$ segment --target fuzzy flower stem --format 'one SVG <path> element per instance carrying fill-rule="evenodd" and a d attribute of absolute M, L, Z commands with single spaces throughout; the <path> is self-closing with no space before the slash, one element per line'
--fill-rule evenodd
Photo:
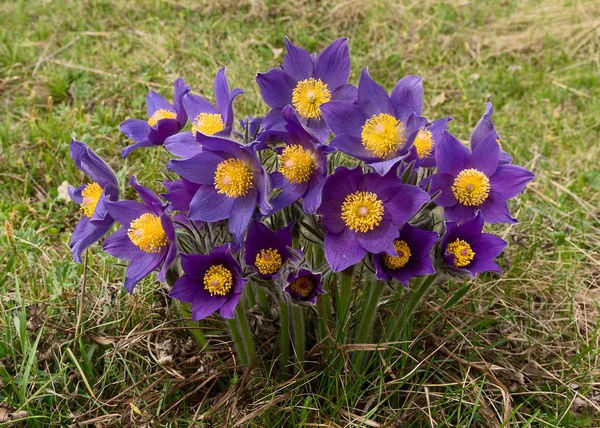
<path fill-rule="evenodd" d="M 245 312 L 242 305 L 238 305 L 235 310 L 235 318 L 227 320 L 230 331 L 235 344 L 236 350 L 240 358 L 241 364 L 244 366 L 248 366 L 252 361 L 254 359 L 255 353 L 254 345 L 250 328 Z"/>
<path fill-rule="evenodd" d="M 415 289 L 410 289 L 408 297 L 397 318 L 397 322 L 392 330 L 393 336 L 389 339 L 394 341 L 401 337 L 405 330 L 411 318 L 421 301 L 436 281 L 437 277 L 436 275 L 431 275 L 426 277 L 416 285 Z"/>
<path fill-rule="evenodd" d="M 298 362 L 298 370 L 302 370 L 302 365 L 305 361 L 306 341 L 306 332 L 304 314 L 304 308 L 300 305 L 292 305 L 292 309 L 294 333 L 293 339 L 294 341 L 294 348 L 297 364 Z"/>
<path fill-rule="evenodd" d="M 281 369 L 283 373 L 287 373 L 289 368 L 290 347 L 290 320 L 289 307 L 287 303 L 282 299 L 280 299 L 280 334 L 279 338 L 281 353 L 280 357 Z"/>
<path fill-rule="evenodd" d="M 181 312 L 186 320 L 186 324 L 190 327 L 190 332 L 194 337 L 199 346 L 203 349 L 207 346 L 208 343 L 202 332 L 198 327 L 198 323 L 191 320 L 191 312 L 187 309 L 186 304 L 180 301 L 177 301 Z"/>
<path fill-rule="evenodd" d="M 356 343 L 360 344 L 368 342 L 372 333 L 374 322 L 376 317 L 376 313 L 380 298 L 384 288 L 383 284 L 374 280 L 371 275 L 367 275 L 367 278 L 365 282 L 361 305 L 360 306 L 357 334 L 356 335 Z M 362 372 L 367 352 L 356 352 L 353 357 L 354 368 L 359 372 Z"/>
<path fill-rule="evenodd" d="M 338 338 L 339 342 L 345 343 L 346 339 L 345 335 L 347 323 L 348 313 L 352 292 L 352 286 L 353 274 L 341 273 L 338 275 L 339 281 L 339 288 L 336 297 L 336 310 L 337 316 Z"/>

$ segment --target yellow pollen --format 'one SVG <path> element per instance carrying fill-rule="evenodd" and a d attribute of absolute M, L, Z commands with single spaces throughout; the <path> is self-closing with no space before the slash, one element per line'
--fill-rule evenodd
<path fill-rule="evenodd" d="M 383 158 L 396 151 L 406 142 L 405 131 L 405 126 L 403 122 L 397 120 L 394 116 L 384 113 L 380 113 L 367 120 L 363 126 L 361 135 L 362 141 L 362 145 L 368 150 L 372 152 L 373 156 Z"/>
<path fill-rule="evenodd" d="M 282 258 L 278 250 L 270 248 L 268 249 L 262 249 L 256 257 L 255 261 L 255 265 L 259 272 L 264 275 L 270 275 L 276 273 L 282 265 Z"/>
<path fill-rule="evenodd" d="M 320 106 L 331 100 L 331 94 L 328 88 L 328 85 L 324 83 L 319 79 L 310 78 L 299 82 L 293 91 L 292 96 L 292 104 L 296 111 L 302 116 L 306 118 L 321 118 Z"/>
<path fill-rule="evenodd" d="M 158 253 L 167 245 L 168 240 L 159 217 L 150 213 L 145 213 L 138 218 L 132 221 L 128 229 L 128 235 L 132 243 L 138 247 L 143 251 L 149 253 Z"/>
<path fill-rule="evenodd" d="M 198 131 L 206 135 L 212 135 L 223 130 L 225 128 L 225 124 L 221 115 L 219 114 L 200 113 L 193 121 L 191 130 L 194 137 Z"/>
<path fill-rule="evenodd" d="M 290 285 L 290 290 L 296 295 L 298 295 L 304 298 L 308 297 L 313 291 L 315 287 L 315 283 L 310 276 L 302 276 L 293 281 Z"/>
<path fill-rule="evenodd" d="M 230 158 L 218 164 L 217 167 L 214 178 L 214 184 L 219 194 L 224 194 L 228 197 L 232 197 L 236 198 L 241 196 L 245 196 L 253 186 L 253 182 L 252 181 L 253 175 L 247 165 L 241 161 L 233 158 Z"/>
<path fill-rule="evenodd" d="M 231 271 L 224 267 L 224 266 L 220 264 L 218 265 L 212 265 L 206 272 L 203 280 L 205 289 L 209 292 L 211 296 L 218 295 L 224 296 L 231 290 L 233 283 L 233 277 Z"/>
<path fill-rule="evenodd" d="M 345 223 L 352 231 L 359 232 L 366 232 L 372 230 L 381 223 L 384 212 L 383 202 L 377 198 L 377 194 L 370 192 L 364 192 L 358 191 L 347 196 L 342 206 L 342 212 L 341 216 Z"/>
<path fill-rule="evenodd" d="M 410 249 L 408 245 L 405 241 L 401 240 L 394 240 L 394 247 L 398 255 L 396 256 L 387 255 L 387 254 L 383 256 L 383 261 L 385 266 L 390 269 L 394 270 L 399 269 L 405 266 L 409 260 L 411 253 Z"/>
<path fill-rule="evenodd" d="M 501 149 L 502 149 L 502 145 L 500 139 L 498 138 L 497 137 L 496 141 L 500 148 Z"/>
<path fill-rule="evenodd" d="M 472 168 L 461 171 L 455 179 L 451 188 L 457 200 L 462 204 L 466 206 L 479 206 L 489 197 L 490 185 L 488 177 L 482 172 Z"/>
<path fill-rule="evenodd" d="M 417 151 L 418 158 L 424 158 L 430 155 L 433 151 L 434 143 L 431 131 L 427 130 L 420 130 L 414 142 L 415 147 Z"/>
<path fill-rule="evenodd" d="M 454 255 L 454 263 L 455 267 L 464 267 L 469 265 L 474 258 L 475 254 L 472 249 L 469 243 L 463 240 L 457 238 L 457 239 L 448 245 L 448 252 Z"/>
<path fill-rule="evenodd" d="M 151 126 L 155 126 L 160 120 L 165 119 L 175 119 L 177 116 L 177 114 L 173 112 L 167 110 L 161 109 L 155 111 L 153 115 L 148 119 L 148 124 Z"/>
<path fill-rule="evenodd" d="M 279 171 L 289 182 L 294 184 L 306 182 L 311 178 L 312 174 L 316 167 L 312 156 L 312 152 L 303 149 L 301 145 L 289 145 L 284 148 L 281 155 L 279 157 Z"/>
<path fill-rule="evenodd" d="M 94 182 L 89 184 L 83 189 L 82 194 L 83 200 L 80 206 L 84 213 L 88 217 L 92 217 L 99 200 L 102 194 L 103 190 L 100 185 Z"/>

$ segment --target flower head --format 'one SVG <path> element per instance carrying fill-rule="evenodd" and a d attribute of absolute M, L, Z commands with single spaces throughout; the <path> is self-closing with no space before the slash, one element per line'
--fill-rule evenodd
<path fill-rule="evenodd" d="M 191 89 L 187 86 L 182 78 L 178 78 L 174 85 L 174 100 L 172 104 L 160 95 L 153 91 L 148 94 L 146 98 L 146 103 L 148 120 L 133 119 L 129 119 L 120 124 L 120 129 L 125 135 L 135 141 L 135 144 L 128 146 L 122 150 L 122 156 L 126 157 L 134 150 L 141 147 L 150 147 L 164 144 L 167 138 L 178 133 L 186 124 L 188 117 L 182 103 L 182 99 Z"/>
<path fill-rule="evenodd" d="M 395 253 L 390 254 L 382 253 L 373 255 L 373 259 L 377 272 L 376 274 L 378 278 L 389 281 L 393 278 L 397 280 L 407 287 L 410 279 L 414 277 L 435 273 L 430 255 L 432 249 L 438 239 L 438 233 L 418 229 L 409 224 L 405 224 L 400 230 L 394 242 Z"/>
<path fill-rule="evenodd" d="M 396 254 L 394 241 L 398 236 L 398 229 L 417 213 L 423 204 L 429 200 L 428 195 L 416 186 L 402 184 L 401 180 L 392 172 L 384 176 L 372 173 L 365 175 L 359 167 L 351 170 L 344 167 L 338 167 L 334 174 L 328 177 L 323 188 L 323 201 L 319 209 L 323 216 L 324 225 L 327 231 L 324 243 L 325 256 L 333 271 L 340 271 L 359 262 L 367 252 Z"/>
<path fill-rule="evenodd" d="M 78 263 L 82 263 L 81 256 L 83 251 L 103 237 L 111 228 L 114 222 L 113 218 L 108 213 L 106 207 L 108 202 L 118 200 L 119 194 L 118 183 L 114 173 L 104 161 L 85 144 L 71 139 L 70 148 L 70 156 L 76 166 L 88 176 L 91 182 L 75 188 L 69 185 L 69 194 L 72 200 L 80 206 L 83 216 L 76 226 L 71 237 L 70 246 L 74 260 Z"/>
<path fill-rule="evenodd" d="M 446 222 L 446 232 L 443 238 L 441 249 L 444 263 L 454 269 L 460 271 L 466 271 L 474 276 L 478 273 L 492 271 L 502 273 L 501 268 L 493 261 L 502 251 L 507 244 L 504 240 L 492 234 L 482 233 L 484 222 L 482 214 L 478 213 L 476 216 L 460 225 L 454 222 Z"/>
<path fill-rule="evenodd" d="M 439 119 L 429 124 L 419 131 L 414 141 L 413 145 L 410 149 L 409 154 L 405 159 L 405 163 L 415 162 L 414 167 L 432 168 L 436 166 L 435 159 L 435 151 L 440 141 L 441 137 L 442 131 L 447 130 L 448 124 L 454 118 L 448 117 Z"/>
<path fill-rule="evenodd" d="M 246 265 L 252 266 L 256 269 L 258 276 L 265 279 L 274 277 L 278 275 L 282 268 L 290 257 L 290 252 L 288 248 L 292 246 L 292 240 L 291 231 L 294 225 L 294 221 L 284 228 L 273 232 L 265 225 L 255 220 L 250 224 L 244 245 L 244 258 Z"/>
<path fill-rule="evenodd" d="M 493 113 L 493 107 L 491 102 L 485 102 L 486 110 L 484 114 L 473 130 L 470 140 L 472 152 L 492 131 L 496 133 L 497 141 L 500 147 L 500 151 L 498 163 L 501 165 L 512 163 L 512 157 L 507 152 L 503 150 L 502 144 L 500 138 L 497 134 L 497 130 L 495 124 L 492 120 L 491 117 Z"/>
<path fill-rule="evenodd" d="M 288 285 L 284 289 L 294 301 L 315 304 L 318 295 L 325 294 L 321 284 L 321 273 L 316 274 L 304 268 L 300 268 L 298 271 L 290 273 L 287 278 Z"/>
<path fill-rule="evenodd" d="M 239 263 L 232 257 L 228 244 L 212 249 L 209 255 L 193 254 L 180 254 L 181 264 L 184 274 L 175 283 L 170 293 L 170 297 L 185 302 L 192 303 L 192 320 L 197 321 L 203 319 L 217 311 L 225 318 L 233 318 L 233 312 L 241 296 L 243 285 L 248 281 L 241 276 Z"/>

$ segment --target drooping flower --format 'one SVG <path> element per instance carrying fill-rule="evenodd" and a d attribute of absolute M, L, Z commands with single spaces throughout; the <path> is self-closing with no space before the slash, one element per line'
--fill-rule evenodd
<path fill-rule="evenodd" d="M 323 143 L 328 137 L 330 132 L 322 117 L 321 106 L 331 100 L 345 100 L 351 102 L 356 101 L 356 87 L 347 84 L 350 73 L 350 64 L 349 49 L 346 38 L 341 38 L 334 41 L 320 53 L 311 55 L 305 50 L 293 45 L 286 36 L 285 41 L 287 52 L 280 68 L 272 68 L 266 73 L 259 73 L 256 78 L 263 99 L 272 109 L 265 118 L 262 126 L 266 129 L 283 129 L 286 125 L 281 115 L 283 107 L 291 104 L 300 118 L 301 123 Z"/>
<path fill-rule="evenodd" d="M 398 237 L 398 229 L 417 213 L 423 204 L 429 200 L 428 195 L 416 186 L 402 184 L 401 180 L 392 172 L 384 176 L 372 173 L 364 174 L 360 168 L 350 169 L 338 167 L 333 175 L 327 177 L 323 190 L 323 201 L 319 209 L 323 216 L 324 225 L 327 231 L 324 243 L 325 256 L 333 271 L 340 271 L 359 262 L 367 252 L 395 254 L 394 240 Z"/>
<path fill-rule="evenodd" d="M 234 121 L 233 102 L 238 95 L 243 94 L 243 90 L 236 88 L 230 91 L 225 72 L 225 68 L 221 68 L 216 75 L 214 82 L 214 92 L 216 103 L 216 108 L 206 99 L 198 95 L 188 94 L 183 97 L 183 105 L 192 125 L 191 131 L 182 132 L 172 136 L 165 141 L 165 148 L 174 155 L 186 158 L 190 157 L 201 152 L 202 148 L 200 141 L 204 136 L 210 136 L 227 137 L 231 134 Z"/>
<path fill-rule="evenodd" d="M 177 133 L 185 126 L 188 116 L 182 105 L 182 99 L 191 89 L 187 86 L 182 78 L 175 80 L 174 89 L 174 100 L 172 104 L 163 97 L 152 90 L 146 97 L 146 104 L 148 120 L 133 119 L 129 119 L 120 124 L 120 130 L 128 137 L 135 141 L 135 144 L 129 146 L 124 148 L 121 153 L 124 158 L 126 157 L 134 150 L 141 147 L 151 147 L 163 144 L 167 138 Z"/>
<path fill-rule="evenodd" d="M 75 165 L 93 181 L 75 188 L 69 186 L 69 194 L 72 200 L 80 206 L 83 213 L 83 216 L 73 231 L 69 245 L 74 259 L 78 263 L 82 263 L 81 256 L 82 252 L 103 237 L 111 228 L 114 222 L 113 218 L 107 213 L 106 203 L 118 200 L 119 194 L 118 183 L 115 175 L 111 168 L 95 153 L 85 144 L 71 139 L 70 146 L 70 156 Z"/>
<path fill-rule="evenodd" d="M 362 71 L 358 87 L 358 103 L 333 100 L 321 107 L 325 121 L 335 136 L 330 146 L 364 161 L 382 176 L 405 158 L 419 131 L 427 124 L 427 120 L 421 116 L 423 91 L 421 76 L 407 76 L 399 80 L 390 95 L 369 76 L 367 68 Z"/>
<path fill-rule="evenodd" d="M 217 311 L 225 318 L 233 318 L 235 308 L 240 298 L 243 287 L 247 280 L 241 276 L 239 264 L 231 254 L 229 245 L 223 245 L 213 249 L 209 255 L 193 254 L 180 254 L 182 269 L 185 273 L 175 283 L 170 293 L 170 297 L 185 302 L 192 303 L 192 320 L 197 321 L 203 319 Z"/>
<path fill-rule="evenodd" d="M 410 279 L 414 277 L 435 273 L 430 255 L 432 249 L 438 239 L 438 233 L 419 229 L 407 223 L 400 230 L 393 244 L 396 251 L 393 255 L 384 253 L 374 255 L 373 259 L 376 270 L 376 274 L 377 278 L 389 281 L 393 278 L 397 280 L 407 287 Z"/>
<path fill-rule="evenodd" d="M 146 187 L 139 185 L 136 179 L 133 175 L 128 183 L 135 188 L 143 203 L 124 200 L 107 204 L 108 212 L 122 227 L 105 239 L 102 250 L 115 257 L 130 262 L 126 271 L 124 287 L 130 294 L 136 284 L 156 269 L 161 268 L 157 280 L 163 281 L 168 267 L 174 262 L 177 254 L 173 224 L 166 207 L 154 192 Z"/>
<path fill-rule="evenodd" d="M 484 114 L 473 130 L 470 140 L 471 146 L 471 150 L 474 150 L 477 146 L 480 143 L 493 131 L 497 133 L 496 124 L 492 121 L 491 117 L 493 113 L 493 107 L 491 102 L 485 102 L 486 110 Z M 512 163 L 513 157 L 503 150 L 499 135 L 497 135 L 497 142 L 500 147 L 499 163 L 500 165 Z"/>
<path fill-rule="evenodd" d="M 258 204 L 262 215 L 270 212 L 270 206 L 265 199 L 268 192 L 267 182 L 263 168 L 252 149 L 222 138 L 212 137 L 204 137 L 200 140 L 204 151 L 187 159 L 169 161 L 169 168 L 185 179 L 201 185 L 190 203 L 188 218 L 192 220 L 198 220 L 213 222 L 228 219 L 228 228 L 239 244 Z"/>
<path fill-rule="evenodd" d="M 260 222 L 253 220 L 250 224 L 244 245 L 244 260 L 246 264 L 255 268 L 259 277 L 266 279 L 276 277 L 291 255 L 288 248 L 292 246 L 292 241 L 291 230 L 296 222 L 292 222 L 287 226 L 274 232 L 265 225 Z"/>
<path fill-rule="evenodd" d="M 431 195 L 440 192 L 434 200 L 437 205 L 444 207 L 444 215 L 449 220 L 459 222 L 465 221 L 473 217 L 477 211 L 480 211 L 484 220 L 489 223 L 515 223 L 517 219 L 511 218 L 506 201 L 518 195 L 530 181 L 534 178 L 534 174 L 522 167 L 508 164 L 502 165 L 498 164 L 500 150 L 497 141 L 497 134 L 493 130 L 476 146 L 472 152 L 447 131 L 443 131 L 440 143 L 436 151 L 436 161 L 439 172 L 431 176 L 429 191 Z"/>
<path fill-rule="evenodd" d="M 415 162 L 414 167 L 433 168 L 436 166 L 435 159 L 435 149 L 441 138 L 442 131 L 447 130 L 449 120 L 450 121 L 454 119 L 450 117 L 446 117 L 435 121 L 421 129 L 415 138 L 413 145 L 410 149 L 409 154 L 405 159 L 405 163 Z"/>
<path fill-rule="evenodd" d="M 314 273 L 309 270 L 302 268 L 295 272 L 292 272 L 288 275 L 287 280 L 288 285 L 284 289 L 294 301 L 310 303 L 315 305 L 318 295 L 325 294 L 321 284 L 321 273 Z"/>
<path fill-rule="evenodd" d="M 496 235 L 486 233 L 482 233 L 484 222 L 483 216 L 479 212 L 476 216 L 460 225 L 454 222 L 446 222 L 446 232 L 443 238 L 441 249 L 444 263 L 459 271 L 467 271 L 474 276 L 478 273 L 492 271 L 502 273 L 501 269 L 493 260 L 500 255 L 507 243 Z"/>

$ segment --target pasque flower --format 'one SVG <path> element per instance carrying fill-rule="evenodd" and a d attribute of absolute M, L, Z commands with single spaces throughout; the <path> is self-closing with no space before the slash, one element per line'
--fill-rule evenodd
<path fill-rule="evenodd" d="M 414 168 L 422 167 L 425 168 L 432 168 L 436 166 L 435 157 L 435 150 L 441 138 L 442 131 L 447 130 L 448 124 L 454 118 L 446 117 L 432 122 L 419 131 L 410 150 L 408 155 L 404 161 L 408 164 L 414 161 Z"/>
<path fill-rule="evenodd" d="M 301 268 L 296 271 L 289 274 L 287 280 L 287 285 L 284 290 L 294 301 L 315 304 L 318 295 L 325 294 L 321 284 L 321 273 L 314 273 L 307 269 Z"/>
<path fill-rule="evenodd" d="M 270 212 L 270 206 L 266 201 L 266 196 L 268 192 L 267 182 L 263 168 L 252 149 L 223 138 L 205 136 L 199 140 L 204 148 L 202 152 L 186 159 L 169 161 L 169 168 L 185 179 L 201 185 L 191 201 L 188 217 L 191 220 L 198 220 L 213 222 L 228 219 L 228 228 L 239 244 L 254 213 L 257 203 L 262 214 Z"/>
<path fill-rule="evenodd" d="M 483 220 L 489 223 L 515 223 L 516 219 L 512 218 L 508 210 L 506 201 L 518 195 L 530 181 L 534 178 L 534 174 L 522 167 L 508 164 L 499 165 L 500 150 L 497 141 L 497 134 L 493 130 L 471 151 L 447 131 L 443 131 L 440 143 L 436 150 L 436 161 L 439 172 L 431 176 L 429 191 L 431 195 L 440 192 L 434 200 L 437 205 L 444 207 L 444 215 L 449 220 L 459 222 L 465 221 L 473 217 L 477 211 L 481 211 Z"/>
<path fill-rule="evenodd" d="M 156 269 L 161 268 L 157 279 L 163 282 L 166 270 L 175 260 L 177 253 L 173 224 L 166 207 L 154 192 L 138 183 L 134 175 L 128 183 L 135 188 L 143 203 L 123 200 L 107 204 L 108 212 L 122 227 L 105 239 L 103 246 L 104 251 L 120 259 L 129 261 L 129 265 L 126 271 L 124 288 L 131 293 L 136 284 Z"/>
<path fill-rule="evenodd" d="M 141 147 L 150 147 L 163 144 L 168 137 L 177 133 L 185 126 L 188 117 L 182 105 L 182 98 L 190 91 L 190 87 L 186 85 L 183 79 L 180 78 L 175 81 L 174 88 L 174 99 L 172 104 L 163 97 L 152 90 L 146 97 L 146 104 L 148 120 L 133 119 L 129 119 L 120 124 L 120 129 L 125 135 L 135 141 L 135 144 L 128 146 L 122 150 L 122 156 L 126 157 L 134 150 Z"/>
<path fill-rule="evenodd" d="M 195 194 L 199 189 L 201 185 L 185 179 L 181 179 L 179 180 L 167 180 L 163 181 L 163 186 L 167 189 L 167 193 L 161 194 L 161 195 L 166 201 L 170 202 L 173 208 L 181 212 L 186 214 L 189 212 L 190 204 Z"/>
<path fill-rule="evenodd" d="M 201 152 L 202 148 L 199 140 L 204 136 L 211 136 L 228 137 L 231 133 L 234 121 L 233 102 L 238 95 L 243 94 L 242 89 L 236 88 L 230 91 L 225 72 L 225 68 L 221 68 L 216 75 L 214 82 L 214 92 L 216 103 L 216 108 L 207 100 L 199 95 L 187 94 L 183 97 L 183 105 L 192 125 L 191 130 L 171 136 L 165 142 L 165 146 L 168 151 L 176 156 L 189 157 Z"/>
<path fill-rule="evenodd" d="M 258 276 L 264 279 L 272 278 L 277 276 L 291 255 L 289 249 L 292 245 L 292 241 L 291 230 L 296 222 L 292 222 L 285 227 L 277 231 L 273 231 L 263 224 L 253 219 L 249 227 L 244 245 L 244 260 L 246 265 L 255 267 Z"/>
<path fill-rule="evenodd" d="M 323 201 L 319 209 L 323 216 L 324 225 L 327 231 L 324 242 L 325 257 L 333 271 L 340 271 L 359 262 L 367 252 L 396 254 L 394 241 L 398 236 L 398 229 L 417 213 L 423 204 L 429 200 L 428 195 L 418 187 L 403 184 L 393 171 L 383 177 L 375 173 L 363 174 L 361 168 L 349 169 L 339 166 L 333 175 L 327 177 L 323 190 Z"/>
<path fill-rule="evenodd" d="M 502 269 L 493 261 L 503 250 L 507 243 L 503 240 L 495 235 L 481 232 L 485 222 L 480 212 L 476 216 L 460 225 L 454 222 L 446 222 L 446 232 L 443 238 L 441 249 L 444 263 L 459 271 L 467 271 L 474 276 L 478 273 L 492 271 L 502 274 Z"/>
<path fill-rule="evenodd" d="M 184 273 L 175 283 L 170 293 L 170 297 L 185 302 L 192 303 L 192 320 L 197 321 L 203 319 L 217 311 L 225 318 L 234 318 L 234 309 L 240 298 L 243 286 L 248 281 L 241 276 L 239 263 L 232 256 L 228 244 L 212 249 L 209 255 L 193 254 L 180 254 L 181 266 Z"/>
<path fill-rule="evenodd" d="M 491 102 L 485 102 L 486 110 L 478 123 L 473 130 L 470 140 L 471 146 L 471 150 L 474 150 L 476 146 L 486 138 L 491 131 L 497 132 L 495 124 L 492 120 L 491 117 L 493 113 L 493 107 Z M 497 141 L 500 147 L 499 164 L 507 164 L 512 163 L 512 157 L 502 149 L 502 145 L 499 136 L 497 136 Z"/>
<path fill-rule="evenodd" d="M 321 141 L 326 140 L 330 134 L 329 130 L 322 117 L 321 106 L 331 100 L 345 100 L 351 102 L 356 101 L 356 88 L 351 85 L 347 84 L 350 73 L 350 64 L 349 49 L 346 38 L 337 39 L 317 55 L 311 55 L 305 50 L 294 45 L 286 37 L 285 42 L 287 50 L 281 68 L 272 68 L 266 73 L 258 73 L 256 81 L 260 88 L 262 98 L 272 109 L 265 118 L 262 126 L 266 129 L 281 129 L 286 125 L 281 115 L 283 107 L 291 104 L 299 116 L 302 124 Z"/>
<path fill-rule="evenodd" d="M 78 263 L 82 263 L 81 256 L 82 252 L 105 235 L 111 228 L 114 222 L 113 218 L 108 213 L 106 207 L 108 202 L 118 200 L 119 194 L 118 183 L 114 173 L 106 163 L 84 143 L 71 140 L 70 147 L 70 156 L 75 165 L 93 181 L 75 188 L 69 185 L 69 194 L 72 200 L 80 206 L 84 216 L 76 225 L 71 237 L 70 246 L 74 260 Z"/>
<path fill-rule="evenodd" d="M 390 281 L 392 278 L 397 280 L 407 287 L 410 279 L 414 277 L 436 273 L 430 255 L 432 249 L 438 239 L 438 233 L 419 229 L 407 223 L 400 230 L 393 244 L 396 252 L 392 254 L 381 253 L 373 255 L 373 261 L 376 268 L 376 276 L 380 279 Z"/>

